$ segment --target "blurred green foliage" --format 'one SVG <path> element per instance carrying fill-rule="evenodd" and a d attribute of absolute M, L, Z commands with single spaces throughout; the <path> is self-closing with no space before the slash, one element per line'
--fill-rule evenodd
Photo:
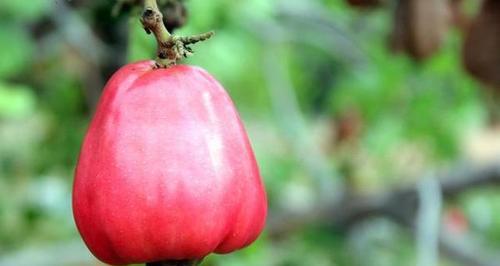
<path fill-rule="evenodd" d="M 212 40 L 195 47 L 196 55 L 185 62 L 204 67 L 224 84 L 239 109 L 249 131 L 269 194 L 271 213 L 287 210 L 290 198 L 295 206 L 314 207 L 314 185 L 309 172 L 303 168 L 294 148 L 295 139 L 290 139 L 278 121 L 288 119 L 287 113 L 276 113 L 268 78 L 277 75 L 265 67 L 267 55 L 278 51 L 276 66 L 282 66 L 289 73 L 293 93 L 296 97 L 307 127 L 306 136 L 325 149 L 322 153 L 332 165 L 337 167 L 344 182 L 352 184 L 355 191 L 374 193 L 395 185 L 410 183 L 427 170 L 441 167 L 466 157 L 464 143 L 469 134 L 481 130 L 487 122 L 487 110 L 481 89 L 462 69 L 460 55 L 462 36 L 453 30 L 438 54 L 425 62 L 417 63 L 404 56 L 391 54 L 386 45 L 392 21 L 390 10 L 386 8 L 370 11 L 355 11 L 340 0 L 308 1 L 230 0 L 189 0 L 190 21 L 178 34 L 198 33 L 213 29 L 218 33 Z M 81 141 L 92 112 L 88 99 L 85 58 L 68 39 L 66 30 L 75 31 L 81 28 L 55 30 L 43 38 L 32 37 L 32 24 L 51 16 L 61 1 L 34 0 L 28 5 L 23 1 L 0 1 L 0 258 L 31 247 L 42 247 L 79 238 L 71 216 L 71 192 L 72 174 Z M 208 258 L 205 265 L 237 266 L 242 265 L 326 265 L 414 265 L 416 253 L 411 233 L 384 219 L 375 219 L 357 226 L 350 232 L 338 232 L 322 225 L 312 224 L 279 239 L 272 239 L 267 232 L 249 248 L 227 256 L 213 255 Z M 500 247 L 500 199 L 495 189 L 474 191 L 462 196 L 454 204 L 463 207 L 470 222 L 470 231 L 486 245 Z M 153 58 L 156 43 L 140 26 L 137 12 L 132 10 L 128 24 L 128 62 Z M 354 144 L 337 145 L 331 136 L 331 121 L 353 111 L 359 113 L 362 129 Z M 307 23 L 279 13 L 284 10 L 307 13 L 306 6 L 328 17 L 321 21 Z M 442 265 L 455 265 L 443 258 Z M 85 8 L 73 12 L 88 14 Z"/>

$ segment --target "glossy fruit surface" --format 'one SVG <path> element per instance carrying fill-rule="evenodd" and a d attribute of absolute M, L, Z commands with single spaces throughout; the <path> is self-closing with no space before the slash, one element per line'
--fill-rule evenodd
<path fill-rule="evenodd" d="M 73 212 L 77 227 L 85 242 L 94 255 L 106 263 L 119 264 L 140 263 L 165 260 L 200 259 L 212 252 L 226 253 L 245 247 L 254 241 L 263 229 L 267 210 L 266 195 L 250 143 L 233 103 L 221 85 L 205 71 L 199 68 L 181 65 L 165 69 L 153 69 L 154 61 L 144 61 L 125 66 L 113 76 L 106 86 L 83 143 L 76 171 L 73 192 Z"/>

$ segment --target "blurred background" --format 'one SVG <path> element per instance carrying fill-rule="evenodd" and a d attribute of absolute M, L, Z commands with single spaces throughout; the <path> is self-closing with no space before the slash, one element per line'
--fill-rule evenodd
<path fill-rule="evenodd" d="M 168 1 L 160 1 L 172 27 L 183 25 L 176 33 L 184 35 L 216 30 L 216 37 L 195 47 L 196 55 L 184 62 L 204 67 L 223 84 L 239 109 L 253 144 L 268 191 L 270 213 L 265 233 L 250 248 L 225 256 L 211 255 L 203 263 L 207 266 L 274 265 L 281 266 L 373 265 L 377 266 L 500 265 L 500 107 L 500 2 L 495 0 L 209 0 Z M 0 1 L 0 265 L 102 265 L 89 253 L 76 231 L 71 212 L 71 190 L 74 168 L 82 139 L 102 89 L 112 73 L 127 62 L 155 58 L 155 39 L 145 34 L 139 21 L 140 1 L 31 0 L 27 1 Z"/>

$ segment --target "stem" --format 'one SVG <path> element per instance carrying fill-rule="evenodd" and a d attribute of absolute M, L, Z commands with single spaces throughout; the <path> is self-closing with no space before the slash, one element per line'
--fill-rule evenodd
<path fill-rule="evenodd" d="M 158 45 L 156 64 L 157 67 L 168 67 L 176 64 L 177 61 L 192 54 L 193 52 L 190 45 L 206 40 L 213 36 L 214 32 L 209 32 L 197 35 L 182 37 L 171 35 L 166 28 L 163 22 L 163 16 L 158 7 L 156 0 L 144 0 L 144 10 L 141 19 L 141 23 L 148 34 L 153 33 L 157 41 L 157 47 Z"/>
<path fill-rule="evenodd" d="M 179 260 L 175 261 L 164 261 L 156 262 L 146 263 L 146 266 L 195 266 L 199 265 L 200 262 L 201 264 L 201 260 Z"/>

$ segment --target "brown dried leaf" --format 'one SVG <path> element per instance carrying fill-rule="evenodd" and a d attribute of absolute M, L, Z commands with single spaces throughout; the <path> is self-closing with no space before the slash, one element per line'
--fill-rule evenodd
<path fill-rule="evenodd" d="M 393 31 L 391 35 L 391 47 L 393 51 L 406 53 L 418 60 L 427 58 L 435 53 L 440 47 L 445 37 L 450 24 L 451 13 L 450 12 L 450 3 L 446 0 L 399 0 L 395 11 Z"/>
<path fill-rule="evenodd" d="M 500 1 L 496 0 L 486 0 L 483 5 L 479 14 L 474 19 L 467 33 L 463 49 L 463 59 L 466 69 L 476 78 L 485 84 L 494 88 L 500 89 Z"/>
<path fill-rule="evenodd" d="M 458 29 L 463 32 L 466 32 L 470 24 L 470 19 L 468 15 L 466 13 L 464 9 L 464 1 L 462 0 L 451 0 L 450 8 L 451 14 L 451 24 Z"/>

